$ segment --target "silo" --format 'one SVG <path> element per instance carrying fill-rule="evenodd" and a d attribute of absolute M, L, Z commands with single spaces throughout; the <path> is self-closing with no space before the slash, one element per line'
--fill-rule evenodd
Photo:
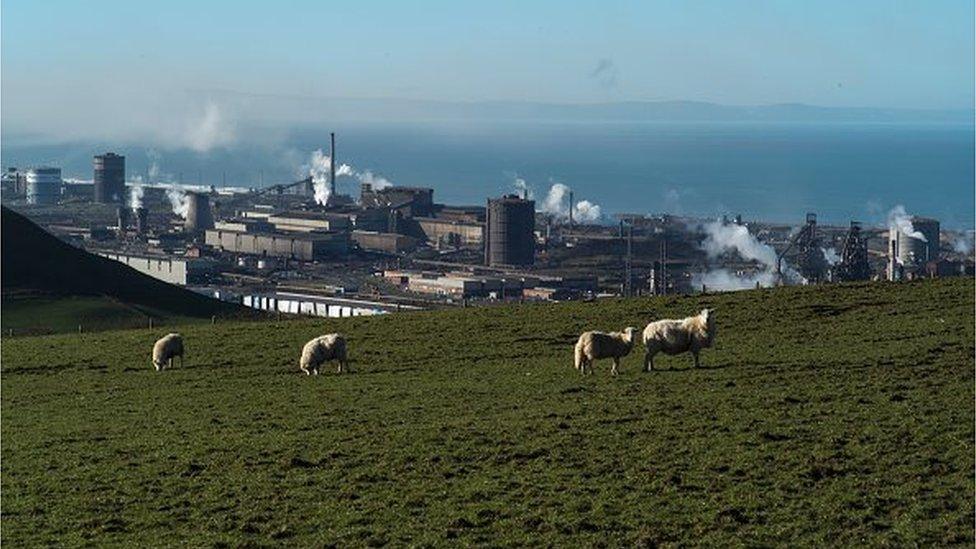
<path fill-rule="evenodd" d="M 923 235 L 924 239 L 908 235 L 896 228 L 889 229 L 889 240 L 895 242 L 894 248 L 897 254 L 897 259 L 900 264 L 909 266 L 922 265 L 929 261 L 933 261 L 939 259 L 939 243 L 940 225 L 938 221 L 930 218 L 912 217 L 911 222 L 913 230 Z"/>
<path fill-rule="evenodd" d="M 62 181 L 60 168 L 35 168 L 27 171 L 26 176 L 26 185 L 27 203 L 34 205 L 47 205 L 56 204 L 61 191 Z"/>
<path fill-rule="evenodd" d="M 101 155 L 95 155 L 93 161 L 94 175 L 93 179 L 94 187 L 94 201 L 98 203 L 120 203 L 124 201 L 125 182 L 125 157 L 111 152 Z"/>
<path fill-rule="evenodd" d="M 184 226 L 184 230 L 188 232 L 195 232 L 213 228 L 213 219 L 210 207 L 209 198 L 206 194 L 187 192 L 187 215 Z"/>
<path fill-rule="evenodd" d="M 509 195 L 496 199 L 489 199 L 487 207 L 487 233 L 485 255 L 487 265 L 495 266 L 511 265 L 516 266 L 532 265 L 534 261 L 534 253 L 535 245 L 534 238 L 535 220 L 534 201 L 523 199 L 515 195 Z"/>

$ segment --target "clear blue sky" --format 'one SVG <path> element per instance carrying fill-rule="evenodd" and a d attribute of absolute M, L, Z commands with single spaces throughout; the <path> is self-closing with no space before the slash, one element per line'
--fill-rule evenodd
<path fill-rule="evenodd" d="M 452 100 L 524 100 L 560 102 L 687 99 L 733 104 L 799 102 L 823 105 L 922 108 L 969 108 L 973 102 L 973 1 L 828 0 L 802 1 L 697 1 L 571 2 L 567 1 L 415 2 L 387 1 L 106 1 L 4 0 L 2 7 L 2 63 L 4 89 L 14 109 L 25 103 L 57 100 L 52 92 L 33 97 L 25 80 L 76 89 L 111 85 L 135 92 L 142 86 L 177 90 L 218 88 L 244 92 L 343 97 L 389 97 Z"/>

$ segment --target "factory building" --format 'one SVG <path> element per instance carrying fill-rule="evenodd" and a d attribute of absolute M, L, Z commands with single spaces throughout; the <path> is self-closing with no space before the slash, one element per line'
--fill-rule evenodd
<path fill-rule="evenodd" d="M 94 201 L 98 203 L 122 203 L 125 199 L 125 157 L 109 152 L 102 155 L 94 155 Z"/>
<path fill-rule="evenodd" d="M 351 232 L 351 240 L 357 244 L 361 250 L 374 251 L 393 254 L 398 254 L 408 252 L 414 250 L 417 245 L 417 240 L 409 236 L 392 233 L 355 230 Z"/>
<path fill-rule="evenodd" d="M 418 216 L 423 217 L 431 216 L 434 210 L 433 195 L 433 189 L 429 188 L 391 186 L 380 189 L 376 189 L 368 183 L 363 183 L 361 187 L 360 205 L 364 208 L 376 208 L 389 207 L 403 211 L 404 215 L 408 217 Z"/>
<path fill-rule="evenodd" d="M 174 285 L 185 285 L 205 282 L 208 275 L 213 274 L 217 265 L 214 261 L 204 258 L 177 258 L 170 256 L 157 256 L 124 254 L 111 252 L 98 252 L 98 255 L 120 262 L 144 274 Z"/>
<path fill-rule="evenodd" d="M 485 248 L 485 262 L 491 266 L 525 266 L 534 264 L 535 232 L 535 220 L 534 201 L 523 199 L 515 195 L 509 195 L 496 199 L 489 199 L 487 209 L 487 238 Z"/>
<path fill-rule="evenodd" d="M 205 232 L 205 245 L 225 252 L 287 258 L 308 261 L 347 255 L 349 249 L 349 234 L 345 232 L 313 232 L 297 234 L 271 233 L 253 233 L 210 229 Z"/>
<path fill-rule="evenodd" d="M 208 194 L 190 192 L 186 194 L 187 204 L 187 214 L 184 226 L 185 232 L 195 232 L 202 231 L 214 228 L 214 223 Z"/>
<path fill-rule="evenodd" d="M 414 219 L 419 229 L 420 236 L 436 247 L 450 246 L 459 247 L 481 247 L 484 242 L 484 224 L 448 219 L 420 217 Z"/>
<path fill-rule="evenodd" d="M 26 172 L 25 178 L 26 182 L 26 196 L 28 204 L 37 205 L 49 205 L 56 204 L 61 191 L 62 181 L 60 168 L 43 167 L 30 169 Z"/>
<path fill-rule="evenodd" d="M 344 231 L 350 228 L 351 222 L 347 216 L 313 212 L 287 212 L 267 216 L 267 221 L 280 231 L 299 232 L 324 231 Z"/>
<path fill-rule="evenodd" d="M 15 167 L 9 167 L 2 175 L 2 186 L 3 192 L 18 196 L 22 196 L 26 195 L 27 189 L 26 173 Z"/>
<path fill-rule="evenodd" d="M 913 216 L 911 220 L 911 225 L 917 235 L 909 235 L 897 227 L 889 228 L 888 251 L 889 257 L 887 273 L 889 280 L 896 280 L 913 277 L 923 274 L 926 263 L 939 260 L 940 225 L 938 220 Z"/>

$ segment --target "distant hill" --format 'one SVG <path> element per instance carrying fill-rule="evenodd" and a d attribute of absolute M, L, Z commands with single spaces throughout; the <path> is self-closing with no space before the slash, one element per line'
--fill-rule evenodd
<path fill-rule="evenodd" d="M 112 328 L 142 325 L 151 317 L 161 322 L 202 318 L 236 316 L 253 314 L 248 309 L 216 300 L 163 282 L 138 272 L 118 262 L 94 255 L 61 241 L 17 212 L 3 206 L 0 217 L 2 244 L 2 300 L 4 329 L 33 332 L 63 331 L 67 327 L 74 329 L 80 324 L 91 329 Z"/>

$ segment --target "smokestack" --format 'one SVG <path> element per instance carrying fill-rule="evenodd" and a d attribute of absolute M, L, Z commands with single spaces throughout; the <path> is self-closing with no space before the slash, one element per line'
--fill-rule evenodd
<path fill-rule="evenodd" d="M 135 208 L 136 226 L 136 230 L 138 234 L 145 234 L 148 230 L 148 211 L 145 207 Z"/>
<path fill-rule="evenodd" d="M 573 221 L 574 199 L 574 195 L 572 190 L 570 190 L 569 195 L 569 225 L 571 229 L 573 226 Z"/>
<path fill-rule="evenodd" d="M 330 153 L 330 197 L 335 195 L 336 189 L 336 176 L 335 161 L 336 157 L 335 144 L 335 134 L 333 131 L 330 135 L 331 142 Z"/>

